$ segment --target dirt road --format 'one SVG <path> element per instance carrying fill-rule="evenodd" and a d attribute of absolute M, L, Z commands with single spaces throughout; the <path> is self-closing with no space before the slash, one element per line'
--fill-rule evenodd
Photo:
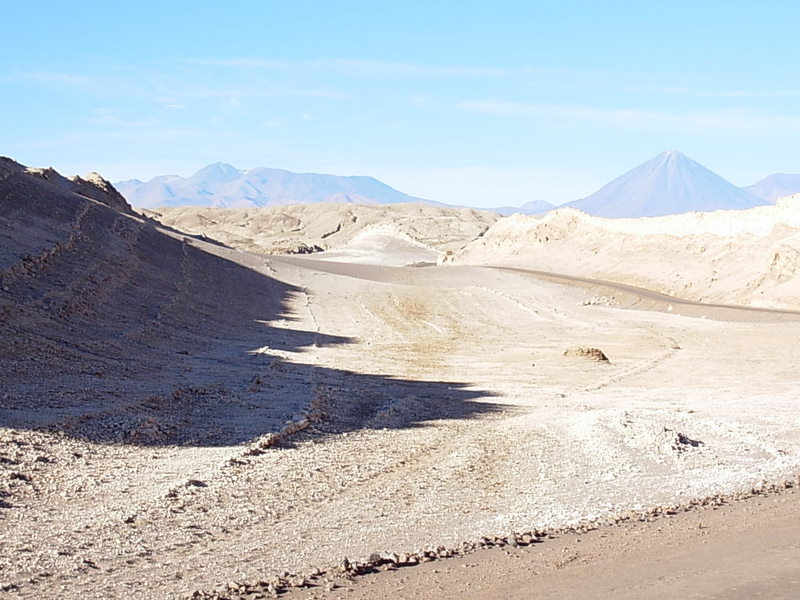
<path fill-rule="evenodd" d="M 287 598 L 410 599 L 559 600 L 588 598 L 600 600 L 656 600 L 666 598 L 684 598 L 693 600 L 769 598 L 780 600 L 795 600 L 800 582 L 800 494 L 795 488 L 776 495 L 759 496 L 721 506 L 604 527 L 587 533 L 559 535 L 528 547 L 479 550 L 468 555 L 348 579 L 330 577 L 337 587 L 325 594 L 326 579 L 322 578 L 303 590 L 292 590 Z"/>

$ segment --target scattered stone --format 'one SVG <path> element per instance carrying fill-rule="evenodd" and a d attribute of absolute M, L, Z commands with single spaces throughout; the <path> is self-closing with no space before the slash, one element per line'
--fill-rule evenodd
<path fill-rule="evenodd" d="M 592 347 L 576 347 L 565 350 L 563 354 L 564 356 L 585 358 L 597 362 L 610 362 L 608 358 L 603 351 L 598 348 Z"/>
<path fill-rule="evenodd" d="M 705 445 L 702 441 L 692 439 L 680 432 L 676 432 L 676 437 L 677 443 L 683 446 L 697 447 Z"/>
<path fill-rule="evenodd" d="M 615 298 L 602 295 L 595 295 L 579 303 L 579 305 L 584 306 L 612 306 L 615 302 Z"/>

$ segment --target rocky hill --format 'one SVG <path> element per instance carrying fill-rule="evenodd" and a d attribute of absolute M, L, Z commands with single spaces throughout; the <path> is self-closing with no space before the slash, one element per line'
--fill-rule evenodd
<path fill-rule="evenodd" d="M 0 334 L 0 388 L 5 397 L 14 399 L 14 411 L 5 412 L 1 425 L 25 428 L 44 427 L 104 441 L 148 443 L 179 443 L 187 433 L 178 425 L 187 417 L 169 398 L 197 396 L 193 411 L 198 416 L 222 396 L 230 398 L 249 386 L 252 364 L 231 358 L 263 345 L 272 330 L 266 327 L 253 328 L 251 323 L 278 318 L 292 288 L 227 258 L 235 252 L 173 232 L 133 213 L 110 184 L 98 176 L 68 179 L 49 169 L 28 169 L 5 158 L 0 163 Z M 209 444 L 238 419 L 235 407 L 226 414 L 210 413 L 199 425 L 208 435 Z M 260 426 L 269 429 L 272 417 L 281 425 L 291 408 L 284 407 L 270 418 L 268 409 Z M 277 333 L 287 347 L 302 342 Z"/>
<path fill-rule="evenodd" d="M 570 208 L 559 209 L 539 218 L 520 215 L 501 219 L 480 238 L 448 256 L 447 261 L 474 264 L 512 265 L 575 276 L 596 278 L 634 285 L 693 301 L 781 308 L 800 309 L 800 195 L 783 199 L 775 205 L 736 211 L 731 210 L 634 219 L 610 219 L 594 217 Z"/>
<path fill-rule="evenodd" d="M 457 249 L 483 234 L 490 225 L 500 218 L 496 213 L 466 208 L 439 207 L 416 203 L 389 205 L 363 205 L 322 203 L 255 208 L 208 208 L 184 207 L 162 208 L 144 211 L 149 216 L 168 226 L 193 234 L 215 239 L 232 247 L 263 254 L 308 253 L 341 248 L 366 230 L 390 224 L 395 237 L 404 237 L 427 248 L 434 253 Z"/>
<path fill-rule="evenodd" d="M 51 168 L 28 168 L 7 157 L 0 157 L 0 180 L 4 180 L 19 177 L 29 181 L 31 177 L 45 182 L 54 190 L 67 193 L 72 193 L 95 200 L 119 211 L 130 212 L 132 207 L 121 194 L 115 189 L 113 185 L 95 171 L 84 177 L 77 176 L 69 177 L 64 177 Z"/>

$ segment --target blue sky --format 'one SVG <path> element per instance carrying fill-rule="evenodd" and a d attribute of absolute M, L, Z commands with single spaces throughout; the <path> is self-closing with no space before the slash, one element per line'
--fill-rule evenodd
<path fill-rule="evenodd" d="M 53 166 L 66 175 L 96 170 L 112 180 L 172 174 L 187 176 L 214 161 L 228 162 L 239 168 L 270 167 L 348 175 L 372 175 L 407 193 L 445 202 L 489 207 L 540 199 L 560 203 L 588 195 L 613 178 L 664 150 L 678 149 L 739 186 L 775 172 L 800 173 L 800 45 L 797 40 L 800 6 L 793 2 L 612 2 L 496 2 L 246 2 L 55 2 L 4 2 L 0 74 L 0 153 L 32 166 Z"/>

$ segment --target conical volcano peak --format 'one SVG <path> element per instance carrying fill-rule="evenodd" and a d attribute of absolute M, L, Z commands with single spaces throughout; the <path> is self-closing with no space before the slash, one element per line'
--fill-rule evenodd
<path fill-rule="evenodd" d="M 685 154 L 677 150 L 670 150 L 661 153 L 656 156 L 642 165 L 651 164 L 669 166 L 673 168 L 678 167 L 688 167 L 693 165 L 700 168 L 705 168 Z"/>
<path fill-rule="evenodd" d="M 683 153 L 677 150 L 671 150 L 663 152 L 658 157 L 662 157 L 666 160 L 691 160 Z"/>
<path fill-rule="evenodd" d="M 641 217 L 660 216 L 695 211 L 706 211 L 749 208 L 766 202 L 732 184 L 679 151 L 671 150 L 660 154 L 619 177 L 588 197 L 568 204 L 593 215 L 607 217 Z"/>

